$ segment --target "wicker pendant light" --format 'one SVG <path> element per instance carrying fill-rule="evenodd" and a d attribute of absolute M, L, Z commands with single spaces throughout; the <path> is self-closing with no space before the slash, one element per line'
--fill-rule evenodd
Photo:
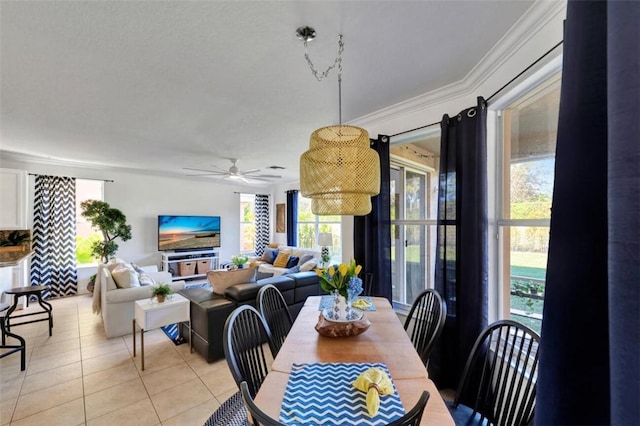
<path fill-rule="evenodd" d="M 321 128 L 311 134 L 309 148 L 300 158 L 300 183 L 302 196 L 311 198 L 311 211 L 317 215 L 367 215 L 371 210 L 371 196 L 378 195 L 380 188 L 380 161 L 377 152 L 371 149 L 368 132 L 360 127 L 341 125 L 341 82 L 343 42 L 340 35 L 338 56 L 332 66 L 320 76 L 311 62 L 307 52 L 305 56 L 313 73 L 319 81 L 328 75 L 329 71 L 337 65 L 339 71 L 338 75 L 340 124 Z M 302 27 L 297 30 L 298 37 L 304 40 L 306 50 L 307 42 L 315 38 L 315 30 L 309 27 Z"/>
<path fill-rule="evenodd" d="M 372 210 L 370 197 L 378 194 L 380 186 L 380 163 L 378 154 L 370 148 L 369 136 L 366 130 L 355 126 L 328 126 L 314 131 L 311 136 L 309 150 L 302 155 L 300 161 L 301 195 L 311 198 L 312 212 L 317 215 L 366 215 Z"/>

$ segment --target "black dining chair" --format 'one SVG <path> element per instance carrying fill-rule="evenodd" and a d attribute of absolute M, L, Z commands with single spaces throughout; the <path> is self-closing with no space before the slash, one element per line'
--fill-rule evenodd
<path fill-rule="evenodd" d="M 208 419 L 203 426 L 225 426 L 229 425 L 236 426 L 249 426 L 248 417 L 248 413 L 240 391 L 238 391 L 221 404 L 216 410 Z"/>
<path fill-rule="evenodd" d="M 246 382 L 241 382 L 241 393 L 247 409 L 250 414 L 249 424 L 252 426 L 285 426 L 284 424 L 271 417 L 259 408 L 255 403 L 250 393 Z M 388 424 L 388 426 L 416 426 L 420 423 L 422 416 L 430 395 L 428 391 L 424 391 L 414 407 L 402 417 Z"/>
<path fill-rule="evenodd" d="M 268 372 L 268 363 L 263 342 L 271 338 L 269 329 L 259 312 L 250 305 L 241 305 L 230 314 L 225 323 L 223 338 L 223 347 L 227 363 L 238 388 L 243 381 L 247 382 L 251 396 L 255 396 Z"/>
<path fill-rule="evenodd" d="M 240 386 L 241 393 L 246 407 L 249 413 L 249 418 L 248 423 L 252 426 L 286 426 L 277 420 L 272 418 L 258 407 L 255 403 L 249 389 L 247 382 L 242 382 Z"/>
<path fill-rule="evenodd" d="M 428 366 L 429 357 L 433 346 L 439 337 L 443 329 L 446 317 L 446 305 L 439 293 L 433 289 L 427 289 L 420 294 L 413 303 L 410 311 L 405 321 L 404 328 L 407 332 L 416 350 L 420 356 L 425 366 Z"/>
<path fill-rule="evenodd" d="M 449 409 L 457 424 L 473 425 L 478 424 L 505 425 L 532 425 L 535 407 L 539 341 L 539 335 L 528 327 L 511 320 L 500 320 L 487 327 L 476 340 L 462 374 L 453 403 L 449 403 Z"/>
<path fill-rule="evenodd" d="M 388 424 L 388 426 L 416 426 L 420 424 L 423 414 L 430 396 L 429 392 L 425 390 L 422 393 L 418 401 L 410 411 L 400 418 Z"/>
<path fill-rule="evenodd" d="M 293 324 L 293 320 L 287 305 L 282 294 L 274 285 L 268 284 L 260 288 L 257 297 L 257 303 L 261 314 L 268 326 L 271 333 L 271 337 L 269 343 L 272 354 L 275 358 L 283 343 Z"/>

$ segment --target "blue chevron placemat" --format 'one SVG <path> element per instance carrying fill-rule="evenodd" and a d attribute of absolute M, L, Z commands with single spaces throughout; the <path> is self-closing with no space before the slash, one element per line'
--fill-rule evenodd
<path fill-rule="evenodd" d="M 319 310 L 327 309 L 333 307 L 333 301 L 334 297 L 331 295 L 323 295 L 320 302 L 319 306 Z M 370 304 L 365 311 L 375 311 L 376 309 L 374 304 L 370 296 L 360 296 L 357 298 L 363 299 L 370 303 Z"/>
<path fill-rule="evenodd" d="M 371 367 L 380 368 L 390 376 L 387 366 L 382 363 L 313 363 L 309 364 L 294 364 L 286 387 L 280 414 L 280 422 L 289 425 L 324 425 L 328 426 L 347 425 L 386 425 L 392 421 L 404 415 L 405 411 L 394 384 L 394 394 L 381 396 L 379 412 L 376 416 L 370 418 L 366 406 L 366 393 L 355 389 L 352 384 L 359 374 Z"/>

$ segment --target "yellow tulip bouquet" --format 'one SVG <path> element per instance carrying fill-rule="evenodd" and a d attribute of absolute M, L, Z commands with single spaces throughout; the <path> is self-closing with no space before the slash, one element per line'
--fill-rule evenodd
<path fill-rule="evenodd" d="M 357 264 L 353 258 L 349 265 L 343 263 L 339 265 L 337 269 L 333 266 L 326 269 L 317 269 L 317 275 L 319 276 L 320 284 L 323 290 L 331 294 L 337 290 L 339 294 L 348 300 L 350 300 L 362 292 L 362 280 L 357 277 L 363 267 Z"/>

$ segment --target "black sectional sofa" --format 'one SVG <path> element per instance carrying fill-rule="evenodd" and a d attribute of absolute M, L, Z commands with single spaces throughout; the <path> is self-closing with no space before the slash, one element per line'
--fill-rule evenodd
<path fill-rule="evenodd" d="M 313 271 L 309 271 L 268 278 L 251 283 L 236 284 L 227 288 L 224 296 L 213 293 L 210 289 L 196 288 L 187 288 L 177 292 L 190 300 L 191 325 L 193 333 L 193 348 L 209 362 L 224 358 L 223 341 L 223 332 L 226 319 L 238 305 L 249 304 L 255 307 L 257 294 L 261 286 L 271 284 L 278 288 L 282 294 L 294 319 L 298 314 L 308 296 L 321 294 L 322 292 L 317 274 Z M 189 339 L 189 331 L 184 323 L 180 327 L 180 334 L 187 342 Z"/>

